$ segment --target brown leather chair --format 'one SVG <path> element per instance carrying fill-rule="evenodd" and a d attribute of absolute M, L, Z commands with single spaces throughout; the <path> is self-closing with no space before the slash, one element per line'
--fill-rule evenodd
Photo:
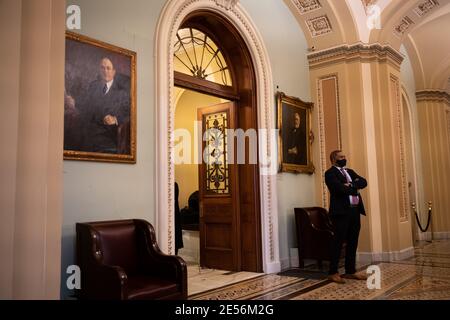
<path fill-rule="evenodd" d="M 78 293 L 79 299 L 137 300 L 177 299 L 187 299 L 187 268 L 184 260 L 179 257 L 166 255 L 161 252 L 156 241 L 155 231 L 151 224 L 144 220 L 126 220 L 80 223 L 76 223 L 77 241 L 77 263 L 81 270 L 81 288 Z"/>
<path fill-rule="evenodd" d="M 333 227 L 330 219 L 327 210 L 321 207 L 309 207 L 307 208 L 295 208 L 295 216 L 297 236 L 299 259 L 300 268 L 304 268 L 304 259 L 313 259 L 318 261 L 319 268 L 322 268 L 322 260 L 329 261 L 331 256 L 331 245 L 334 235 Z"/>

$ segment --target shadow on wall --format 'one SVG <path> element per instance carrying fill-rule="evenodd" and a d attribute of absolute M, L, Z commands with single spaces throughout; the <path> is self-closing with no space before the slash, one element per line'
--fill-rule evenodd
<path fill-rule="evenodd" d="M 67 268 L 72 265 L 76 264 L 76 259 L 75 255 L 76 249 L 76 238 L 75 226 L 63 226 L 61 249 L 61 274 L 60 295 L 60 299 L 65 300 L 74 299 L 74 290 L 69 290 L 67 286 L 67 280 L 70 275 L 71 274 L 67 274 Z"/>

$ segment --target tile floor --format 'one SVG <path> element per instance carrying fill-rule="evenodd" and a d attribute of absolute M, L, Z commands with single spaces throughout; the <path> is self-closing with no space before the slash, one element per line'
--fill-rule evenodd
<path fill-rule="evenodd" d="M 234 272 L 219 270 L 199 268 L 199 265 L 188 265 L 188 295 L 190 296 L 195 295 L 199 293 L 226 286 L 249 279 L 257 277 L 264 275 L 259 273 L 245 272 Z"/>
<path fill-rule="evenodd" d="M 224 271 L 203 269 L 199 270 L 198 266 L 188 266 L 189 278 L 188 282 L 189 290 L 189 299 L 196 300 L 326 300 L 450 300 L 450 240 L 437 240 L 432 243 L 424 243 L 415 249 L 415 256 L 407 260 L 375 263 L 381 269 L 381 288 L 369 290 L 365 281 L 347 280 L 345 284 L 336 284 L 326 280 L 326 273 L 313 268 L 289 270 L 280 274 L 262 274 L 245 272 L 231 273 Z M 364 273 L 367 267 L 359 265 L 359 272 Z"/>

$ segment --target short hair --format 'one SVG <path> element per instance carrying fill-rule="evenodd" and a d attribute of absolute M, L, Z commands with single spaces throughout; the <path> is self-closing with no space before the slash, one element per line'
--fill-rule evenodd
<path fill-rule="evenodd" d="M 337 154 L 343 151 L 341 150 L 336 150 L 332 151 L 330 155 L 330 159 L 331 163 L 335 163 L 334 162 L 336 159 Z"/>
<path fill-rule="evenodd" d="M 114 63 L 112 59 L 110 57 L 104 56 L 100 59 L 100 63 L 104 60 L 108 60 L 111 64 L 114 70 L 115 68 Z"/>

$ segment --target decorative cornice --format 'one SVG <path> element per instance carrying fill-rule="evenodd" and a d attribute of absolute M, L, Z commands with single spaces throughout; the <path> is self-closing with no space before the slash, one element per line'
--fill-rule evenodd
<path fill-rule="evenodd" d="M 237 4 L 239 0 L 215 0 L 216 4 L 221 7 L 226 8 L 224 9 L 229 10 L 231 9 Z"/>
<path fill-rule="evenodd" d="M 370 61 L 386 62 L 390 63 L 399 69 L 404 57 L 403 55 L 388 45 L 375 44 L 369 45 L 359 43 L 351 45 L 344 45 L 308 54 L 309 65 L 311 69 L 324 66 L 324 65 L 341 62 L 347 62 L 355 60 L 359 60 L 362 62 L 372 62 Z"/>
<path fill-rule="evenodd" d="M 422 101 L 443 102 L 450 106 L 450 96 L 447 92 L 443 91 L 435 90 L 422 90 L 416 92 L 416 98 L 418 102 Z"/>

